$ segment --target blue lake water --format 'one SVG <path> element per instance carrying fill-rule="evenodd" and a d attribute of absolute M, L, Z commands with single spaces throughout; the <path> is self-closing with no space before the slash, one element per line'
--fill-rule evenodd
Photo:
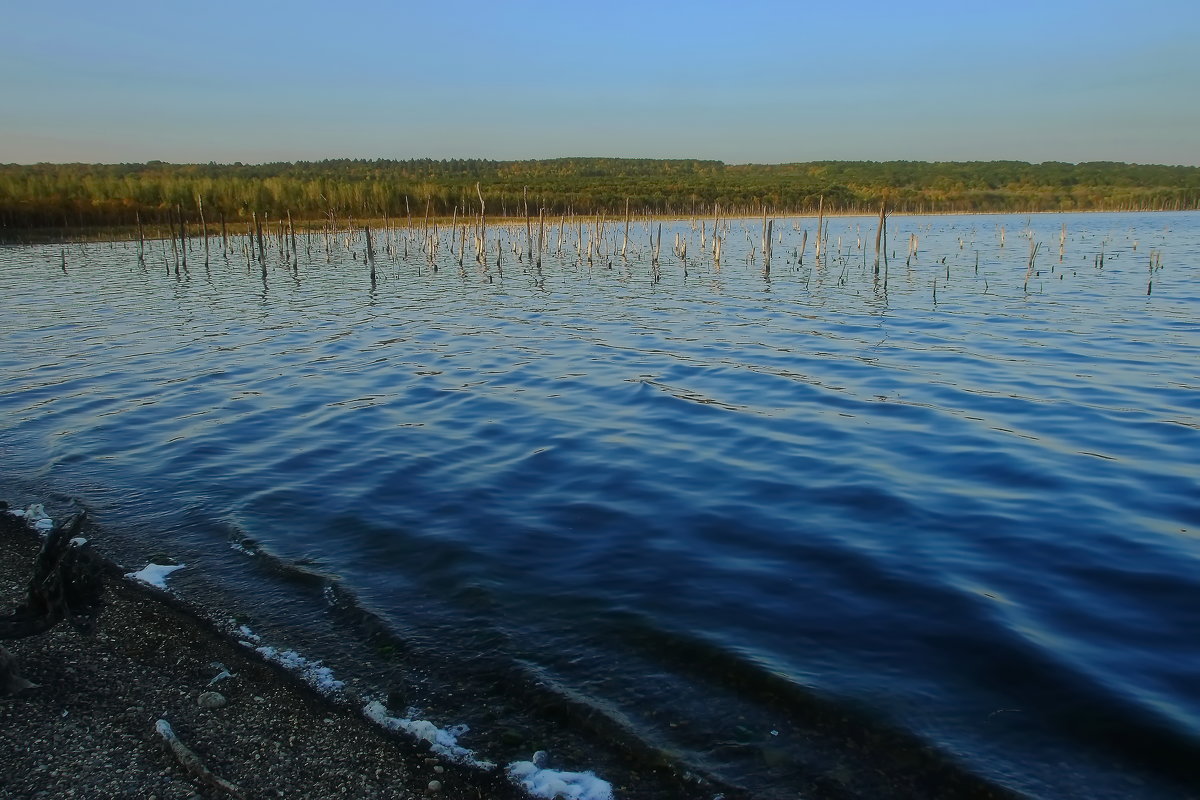
<path fill-rule="evenodd" d="M 636 221 L 623 259 L 624 225 L 547 226 L 541 265 L 528 263 L 524 225 L 489 228 L 487 261 L 457 257 L 461 233 L 441 228 L 430 257 L 417 229 L 375 233 L 373 282 L 362 232 L 302 236 L 294 260 L 268 239 L 265 269 L 236 236 L 227 255 L 214 237 L 208 266 L 197 239 L 177 272 L 169 243 L 107 243 L 0 247 L 0 496 L 66 511 L 73 502 L 93 510 L 108 549 L 132 562 L 165 553 L 189 565 L 171 577 L 175 591 L 245 615 L 270 635 L 372 685 L 398 668 L 360 625 L 330 612 L 333 585 L 411 657 L 410 700 L 433 716 L 476 716 L 464 743 L 505 758 L 576 735 L 562 766 L 597 769 L 630 797 L 645 789 L 615 750 L 655 752 L 732 793 L 758 797 L 967 796 L 955 777 L 1037 798 L 1197 797 L 1200 769 L 1200 214 L 1126 214 L 890 217 L 888 264 L 874 273 L 875 219 L 830 218 L 823 260 L 814 261 L 815 219 L 774 219 L 769 270 L 761 254 L 762 220 L 724 221 L 721 265 L 711 258 L 712 219 L 663 223 L 658 266 L 649 252 L 657 228 Z M 491 673 L 515 675 L 585 713 L 556 718 L 553 737 L 504 707 L 505 681 L 486 686 Z M 317 576 L 300 582 L 255 565 L 265 556 Z"/>

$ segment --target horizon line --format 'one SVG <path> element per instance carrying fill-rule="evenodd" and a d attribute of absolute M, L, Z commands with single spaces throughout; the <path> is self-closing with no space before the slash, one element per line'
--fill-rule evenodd
<path fill-rule="evenodd" d="M 772 162 L 762 161 L 730 162 L 719 159 L 682 156 L 672 157 L 610 156 L 572 155 L 535 158 L 488 158 L 472 156 L 460 156 L 436 158 L 426 156 L 405 158 L 385 157 L 346 156 L 305 159 L 249 161 L 167 161 L 160 159 L 149 159 L 145 161 L 72 161 L 0 162 L 0 167 L 70 166 L 146 166 L 160 164 L 171 166 L 212 166 L 225 167 L 248 166 L 264 166 L 280 164 L 317 164 L 333 162 L 447 162 L 474 161 L 499 164 L 514 163 L 530 163 L 577 160 L 667 162 L 697 162 L 732 167 L 774 167 L 794 165 L 831 164 L 1023 164 L 1033 166 L 1052 164 L 1075 166 L 1094 164 L 1109 164 L 1133 166 L 1200 169 L 1200 165 L 1194 164 L 1103 160 L 1065 161 L 1058 160 L 1030 161 L 1015 159 L 930 160 L 922 159 L 829 159 Z"/>

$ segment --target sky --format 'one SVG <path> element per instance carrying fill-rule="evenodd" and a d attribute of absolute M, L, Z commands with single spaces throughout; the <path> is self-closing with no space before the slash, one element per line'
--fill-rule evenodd
<path fill-rule="evenodd" d="M 255 162 L 356 158 L 459 158 L 522 159 L 585 156 L 716 159 L 730 163 L 774 163 L 821 160 L 1022 161 L 1092 161 L 1200 165 L 1200 2 L 1193 0 L 990 2 L 671 2 L 362 2 L 125 2 L 0 0 L 0 163 L 69 162 Z"/>

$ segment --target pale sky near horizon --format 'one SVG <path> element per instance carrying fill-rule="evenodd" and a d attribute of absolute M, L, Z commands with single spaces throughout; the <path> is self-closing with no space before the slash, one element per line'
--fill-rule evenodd
<path fill-rule="evenodd" d="M 253 162 L 334 158 L 547 158 L 571 155 L 717 159 L 731 163 L 827 160 L 940 160 L 1108 161 L 1200 165 L 1200 4 L 1197 0 L 989 2 L 860 2 L 849 5 L 773 2 L 483 2 L 434 3 L 374 2 L 110 2 L 2 0 L 0 40 L 0 162 Z"/>

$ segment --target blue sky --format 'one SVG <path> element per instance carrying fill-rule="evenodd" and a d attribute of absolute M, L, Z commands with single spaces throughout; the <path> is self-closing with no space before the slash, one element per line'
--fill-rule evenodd
<path fill-rule="evenodd" d="M 940 2 L 776 3 L 574 2 L 336 3 L 19 2 L 3 0 L 0 36 L 0 162 L 73 161 L 258 161 L 334 158 L 536 158 L 572 155 L 709 158 L 735 163 L 845 159 L 1118 161 L 1200 165 L 1200 2 Z"/>

